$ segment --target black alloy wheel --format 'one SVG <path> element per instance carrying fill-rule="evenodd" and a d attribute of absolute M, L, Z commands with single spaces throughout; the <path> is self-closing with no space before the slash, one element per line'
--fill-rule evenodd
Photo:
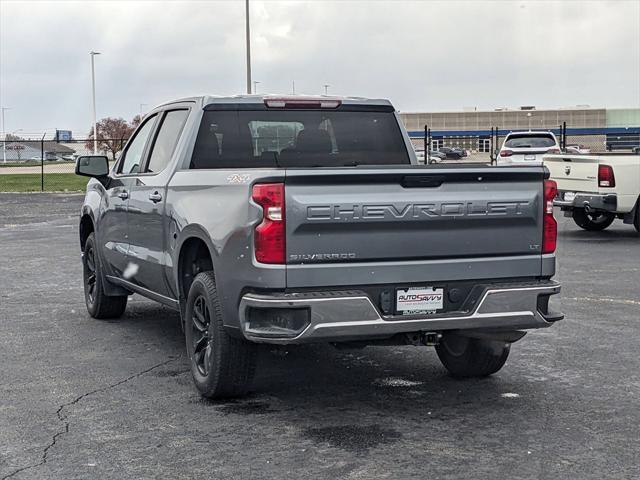
<path fill-rule="evenodd" d="M 205 377 L 209 375 L 209 367 L 211 360 L 212 349 L 213 347 L 209 337 L 209 332 L 211 321 L 211 317 L 210 310 L 205 297 L 200 294 L 195 300 L 191 317 L 191 324 L 193 360 L 195 366 L 200 374 Z"/>

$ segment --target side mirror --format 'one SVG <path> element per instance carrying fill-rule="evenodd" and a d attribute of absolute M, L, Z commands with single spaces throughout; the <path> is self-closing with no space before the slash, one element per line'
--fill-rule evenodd
<path fill-rule="evenodd" d="M 75 171 L 77 175 L 99 178 L 108 176 L 109 170 L 108 158 L 104 156 L 79 156 L 77 159 Z"/>

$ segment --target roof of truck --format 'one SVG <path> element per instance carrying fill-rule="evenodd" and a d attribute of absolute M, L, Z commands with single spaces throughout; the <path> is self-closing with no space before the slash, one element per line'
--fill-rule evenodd
<path fill-rule="evenodd" d="M 252 104 L 259 103 L 261 104 L 270 99 L 284 99 L 318 101 L 337 100 L 346 105 L 366 105 L 393 106 L 388 99 L 373 99 L 360 97 L 322 95 L 288 94 L 244 94 L 242 95 L 221 96 L 207 95 L 189 97 L 165 102 L 158 106 L 163 106 L 176 103 L 187 102 L 201 102 L 202 106 L 213 104 Z"/>

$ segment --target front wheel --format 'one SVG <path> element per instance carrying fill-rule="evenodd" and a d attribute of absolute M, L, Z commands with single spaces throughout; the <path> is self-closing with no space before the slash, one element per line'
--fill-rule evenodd
<path fill-rule="evenodd" d="M 126 308 L 128 296 L 107 296 L 104 292 L 99 260 L 96 246 L 95 233 L 91 233 L 86 240 L 82 257 L 83 263 L 83 280 L 85 301 L 88 313 L 94 318 L 99 319 L 103 319 L 116 318 L 122 316 Z"/>
<path fill-rule="evenodd" d="M 244 340 L 230 336 L 224 329 L 221 307 L 217 294 L 214 273 L 209 271 L 197 274 L 190 288 L 185 311 L 185 334 L 187 351 L 190 362 L 192 377 L 196 387 L 203 396 L 210 398 L 224 398 L 242 396 L 248 392 L 255 372 L 257 346 Z"/>
<path fill-rule="evenodd" d="M 444 334 L 440 342 L 436 347 L 437 355 L 444 366 L 453 377 L 463 378 L 468 377 L 482 377 L 490 375 L 500 370 L 506 362 L 510 349 L 510 344 L 503 341 L 494 341 L 467 337 L 451 334 Z"/>
<path fill-rule="evenodd" d="M 614 214 L 606 212 L 598 212 L 588 213 L 583 209 L 573 209 L 573 218 L 575 223 L 582 228 L 589 231 L 601 231 L 607 228 L 616 218 Z"/>

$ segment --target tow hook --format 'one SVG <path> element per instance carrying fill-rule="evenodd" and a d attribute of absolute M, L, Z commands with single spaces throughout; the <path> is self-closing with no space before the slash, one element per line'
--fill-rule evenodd
<path fill-rule="evenodd" d="M 421 337 L 421 341 L 423 345 L 428 346 L 434 346 L 438 345 L 442 337 L 442 333 L 432 332 L 424 332 Z"/>

